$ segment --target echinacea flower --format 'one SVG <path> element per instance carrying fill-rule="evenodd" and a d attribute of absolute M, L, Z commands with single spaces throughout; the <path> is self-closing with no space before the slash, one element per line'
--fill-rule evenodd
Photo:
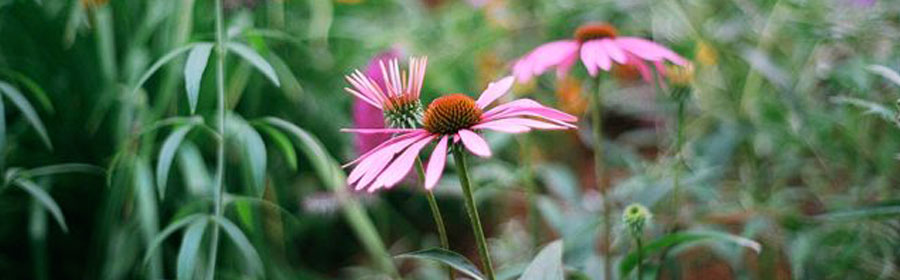
<path fill-rule="evenodd" d="M 662 71 L 662 62 L 667 61 L 680 65 L 688 63 L 683 58 L 667 48 L 654 42 L 642 38 L 618 36 L 617 30 L 608 24 L 596 23 L 589 23 L 578 28 L 575 32 L 573 39 L 550 42 L 538 47 L 518 60 L 513 67 L 513 73 L 520 82 L 526 83 L 533 77 L 541 74 L 552 67 L 555 67 L 559 76 L 565 76 L 579 57 L 591 77 L 597 76 L 598 68 L 608 72 L 614 63 L 636 66 L 646 80 L 652 75 L 645 61 L 654 63 L 658 71 Z"/>
<path fill-rule="evenodd" d="M 462 144 L 456 148 L 464 148 L 477 156 L 488 157 L 492 154 L 487 142 L 476 132 L 484 130 L 490 130 L 509 133 L 521 133 L 536 129 L 550 129 L 557 130 L 575 128 L 572 123 L 577 121 L 576 117 L 542 105 L 535 101 L 527 99 L 520 99 L 487 109 L 493 102 L 509 91 L 514 82 L 514 77 L 506 77 L 489 85 L 477 100 L 463 94 L 451 94 L 436 99 L 425 109 L 422 128 L 352 129 L 344 130 L 348 132 L 368 134 L 395 134 L 395 136 L 347 165 L 356 165 L 348 177 L 348 184 L 353 185 L 358 190 L 366 189 L 371 192 L 384 188 L 392 187 L 408 174 L 420 152 L 431 142 L 437 143 L 426 166 L 425 177 L 425 189 L 432 190 L 442 175 L 450 145 Z"/>
<path fill-rule="evenodd" d="M 423 110 L 419 99 L 427 65 L 427 58 L 414 58 L 410 59 L 408 72 L 399 70 L 399 60 L 393 59 L 388 61 L 387 68 L 382 60 L 379 64 L 384 82 L 382 86 L 370 77 L 357 70 L 345 78 L 354 88 L 345 88 L 346 91 L 354 95 L 361 100 L 381 110 L 384 118 L 390 127 L 397 128 L 414 128 L 420 126 Z"/>
<path fill-rule="evenodd" d="M 381 109 L 372 105 L 365 101 L 359 98 L 354 98 L 352 108 L 353 125 L 357 128 L 382 128 L 386 126 Z M 394 60 L 399 58 L 399 51 L 392 49 L 376 55 L 370 60 L 364 71 L 365 76 L 371 79 L 372 83 L 380 88 L 387 88 L 386 80 L 380 66 L 386 61 Z M 379 144 L 389 139 L 390 135 L 371 135 L 359 134 L 354 137 L 354 146 L 358 155 L 365 153 Z"/>

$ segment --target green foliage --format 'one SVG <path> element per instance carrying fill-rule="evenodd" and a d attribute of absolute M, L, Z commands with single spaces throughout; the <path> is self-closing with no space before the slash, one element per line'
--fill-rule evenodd
<path fill-rule="evenodd" d="M 486 277 L 480 272 L 476 266 L 463 256 L 457 253 L 439 248 L 430 248 L 432 249 L 427 249 L 398 255 L 393 258 L 410 258 L 437 261 L 448 265 L 458 271 L 469 277 L 471 277 L 476 280 L 482 280 Z"/>

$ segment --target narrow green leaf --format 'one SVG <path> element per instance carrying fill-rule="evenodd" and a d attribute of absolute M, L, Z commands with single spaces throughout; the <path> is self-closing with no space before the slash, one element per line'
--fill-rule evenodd
<path fill-rule="evenodd" d="M 271 64 L 278 75 L 280 81 L 283 83 L 282 90 L 288 98 L 293 101 L 299 101 L 302 96 L 303 88 L 299 81 L 292 71 L 288 64 L 275 53 L 270 53 L 268 56 Z"/>
<path fill-rule="evenodd" d="M 192 223 L 186 230 L 182 240 L 177 259 L 177 279 L 184 280 L 194 279 L 199 250 L 206 227 L 208 223 L 208 219 L 201 219 Z"/>
<path fill-rule="evenodd" d="M 867 110 L 863 113 L 869 115 L 874 115 L 878 116 L 887 121 L 893 121 L 896 114 L 893 110 L 881 104 L 866 100 L 852 97 L 844 96 L 837 96 L 830 99 L 833 103 L 840 104 L 852 105 Z"/>
<path fill-rule="evenodd" d="M 35 168 L 25 171 L 25 174 L 30 177 L 53 175 L 63 173 L 83 173 L 99 175 L 104 175 L 105 171 L 103 168 L 89 164 L 73 163 L 67 163 L 63 164 L 60 164 L 44 166 Z"/>
<path fill-rule="evenodd" d="M 52 150 L 52 146 L 45 127 L 34 109 L 25 97 L 13 86 L 5 82 L 0 81 L 0 89 L 13 103 L 23 114 L 25 118 L 38 133 L 45 145 Z"/>
<path fill-rule="evenodd" d="M 246 236 L 244 234 L 235 224 L 225 218 L 217 217 L 212 217 L 212 220 L 222 227 L 224 231 L 236 245 L 247 262 L 248 266 L 254 275 L 261 276 L 263 275 L 263 267 L 262 262 L 257 252 Z"/>
<path fill-rule="evenodd" d="M 185 85 L 191 114 L 195 113 L 198 101 L 200 84 L 204 72 L 207 66 L 213 44 L 203 44 L 201 45 L 196 45 L 190 52 L 185 65 L 184 72 Z"/>
<path fill-rule="evenodd" d="M 680 245 L 685 245 L 698 242 L 707 241 L 718 241 L 731 243 L 754 250 L 758 254 L 761 250 L 761 246 L 758 242 L 742 237 L 727 233 L 711 231 L 689 231 L 685 232 L 679 232 L 670 234 L 657 239 L 643 247 L 642 252 L 645 259 L 667 248 Z M 627 275 L 638 265 L 637 260 L 637 252 L 630 252 L 620 263 L 619 269 L 621 275 Z"/>
<path fill-rule="evenodd" d="M 177 128 L 166 138 L 160 152 L 158 159 L 156 172 L 157 188 L 160 199 L 164 198 L 169 171 L 176 152 L 179 146 L 185 137 L 191 130 L 195 126 L 191 125 L 186 125 Z"/>
<path fill-rule="evenodd" d="M 0 101 L 0 169 L 5 168 L 5 164 L 6 154 L 5 156 L 6 148 L 6 127 L 5 108 L 1 99 Z"/>
<path fill-rule="evenodd" d="M 138 133 L 142 135 L 149 132 L 169 126 L 173 126 L 190 124 L 195 125 L 204 124 L 203 117 L 194 115 L 196 116 L 184 117 L 180 116 L 163 119 L 155 122 L 149 126 L 143 129 Z"/>
<path fill-rule="evenodd" d="M 153 194 L 154 188 L 152 172 L 147 162 L 144 158 L 137 158 L 134 162 L 132 174 L 133 178 L 134 190 L 137 203 L 137 216 L 139 217 L 140 231 L 144 242 L 149 245 L 158 234 L 159 228 L 159 222 L 157 201 Z M 162 260 L 161 255 L 157 255 L 153 258 L 151 267 L 156 266 L 161 266 Z"/>
<path fill-rule="evenodd" d="M 32 93 L 34 98 L 37 100 L 41 107 L 48 112 L 52 113 L 55 111 L 49 96 L 43 88 L 37 83 L 33 80 L 19 72 L 8 70 L 2 71 L 7 74 L 10 78 L 16 80 L 21 85 L 25 87 L 28 91 Z"/>
<path fill-rule="evenodd" d="M 880 205 L 882 206 L 864 207 L 866 208 L 831 212 L 815 216 L 816 220 L 825 221 L 858 221 L 866 219 L 893 218 L 900 216 L 900 205 Z"/>
<path fill-rule="evenodd" d="M 870 65 L 865 69 L 871 72 L 879 75 L 889 80 L 898 86 L 900 86 L 900 74 L 893 70 L 887 67 L 880 65 Z"/>
<path fill-rule="evenodd" d="M 261 125 L 255 126 L 261 131 L 270 137 L 282 153 L 286 161 L 292 170 L 296 171 L 298 167 L 296 152 L 292 143 L 289 138 L 280 131 L 268 125 L 263 124 Z"/>
<path fill-rule="evenodd" d="M 50 212 L 56 220 L 64 232 L 68 232 L 68 229 L 64 219 L 63 214 L 60 208 L 50 195 L 39 186 L 30 181 L 22 179 L 18 179 L 13 182 L 18 186 L 30 194 L 35 199 L 42 204 L 42 206 Z"/>
<path fill-rule="evenodd" d="M 280 83 L 275 71 L 271 65 L 260 55 L 253 49 L 245 45 L 232 42 L 226 43 L 227 48 L 243 58 L 264 74 L 275 85 L 280 87 Z"/>
<path fill-rule="evenodd" d="M 543 248 L 533 260 L 519 279 L 522 280 L 564 280 L 564 267 L 562 262 L 563 248 L 563 244 L 562 240 L 556 240 Z"/>
<path fill-rule="evenodd" d="M 198 220 L 206 217 L 206 214 L 194 214 L 185 216 L 171 223 L 158 234 L 155 237 L 149 244 L 146 251 L 143 262 L 144 264 L 148 263 L 152 256 L 154 251 L 158 248 L 167 237 L 173 233 L 181 228 L 186 226 Z"/>
<path fill-rule="evenodd" d="M 210 174 L 202 155 L 197 147 L 190 141 L 184 141 L 177 152 L 179 165 L 182 174 L 182 178 L 190 193 L 197 196 L 212 195 Z"/>
<path fill-rule="evenodd" d="M 234 114 L 228 116 L 226 124 L 229 127 L 225 130 L 230 134 L 230 139 L 233 139 L 240 149 L 242 156 L 243 162 L 242 166 L 249 176 L 251 180 L 251 185 L 256 192 L 256 196 L 261 196 L 265 188 L 265 176 L 267 157 L 265 145 L 261 137 L 258 132 L 238 115 Z"/>
<path fill-rule="evenodd" d="M 437 261 L 445 264 L 476 280 L 481 280 L 485 279 L 482 273 L 467 259 L 463 256 L 457 253 L 439 248 L 430 248 L 432 249 L 427 249 L 403 254 L 395 256 L 394 258 L 411 258 Z"/>
<path fill-rule="evenodd" d="M 190 44 L 174 49 L 170 51 L 164 55 L 152 65 L 144 73 L 139 79 L 137 83 L 132 87 L 132 97 L 151 76 L 163 66 L 170 61 L 180 55 L 192 49 L 197 46 L 208 45 L 212 46 L 212 43 L 205 42 L 203 43 L 196 43 Z"/>

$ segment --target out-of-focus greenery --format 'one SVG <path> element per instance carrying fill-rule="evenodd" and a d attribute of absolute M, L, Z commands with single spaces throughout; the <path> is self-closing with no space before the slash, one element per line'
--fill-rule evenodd
<path fill-rule="evenodd" d="M 407 55 L 429 56 L 423 100 L 458 91 L 475 97 L 490 82 L 509 74 L 512 61 L 543 43 L 568 38 L 580 24 L 595 21 L 611 22 L 621 33 L 653 39 L 691 60 L 697 69 L 686 109 L 684 150 L 677 156 L 673 151 L 676 104 L 666 90 L 613 73 L 604 86 L 607 175 L 614 218 L 633 201 L 648 206 L 654 219 L 644 227 L 644 275 L 656 279 L 897 279 L 900 275 L 900 124 L 896 118 L 900 86 L 900 4 L 892 0 L 599 0 L 392 0 L 224 0 L 226 39 L 260 55 L 255 61 L 231 51 L 225 60 L 226 134 L 225 219 L 204 217 L 213 211 L 217 126 L 215 47 L 204 72 L 193 66 L 187 82 L 184 73 L 188 45 L 215 41 L 215 0 L 68 0 L 0 0 L 0 136 L 3 179 L 0 196 L 0 279 L 98 279 L 200 277 L 206 270 L 211 229 L 222 228 L 215 275 L 219 279 L 383 279 L 395 269 L 406 279 L 439 279 L 446 275 L 438 262 L 388 257 L 439 246 L 426 199 L 412 180 L 390 191 L 370 195 L 350 192 L 338 165 L 358 155 L 342 128 L 351 127 L 351 96 L 343 91 L 345 73 L 364 67 L 372 55 L 394 48 Z M 511 135 L 486 134 L 495 156 L 469 163 L 496 267 L 501 279 L 556 277 L 602 279 L 606 268 L 617 278 L 632 277 L 634 247 L 620 219 L 602 221 L 600 196 L 594 181 L 590 133 L 585 108 L 593 83 L 579 63 L 568 79 L 546 74 L 532 83 L 516 86 L 511 96 L 532 98 L 582 117 L 577 131 Z M 452 165 L 436 190 L 456 257 L 475 259 L 477 255 Z M 599 225 L 614 222 L 613 244 L 600 244 Z M 141 81 L 157 61 L 181 47 L 184 52 Z M 195 115 L 184 83 L 199 80 Z M 673 176 L 681 177 L 680 205 L 672 204 Z M 610 258 L 615 267 L 603 268 L 604 258 Z"/>

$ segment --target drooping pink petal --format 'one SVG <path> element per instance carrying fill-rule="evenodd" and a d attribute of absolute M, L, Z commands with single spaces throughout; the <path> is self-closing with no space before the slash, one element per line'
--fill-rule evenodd
<path fill-rule="evenodd" d="M 455 135 L 458 135 L 467 149 L 474 154 L 481 157 L 491 157 L 491 152 L 489 147 L 485 140 L 482 137 L 468 129 L 462 129 Z"/>
<path fill-rule="evenodd" d="M 383 142 L 374 148 L 371 149 L 367 152 L 360 156 L 356 159 L 343 165 L 342 164 L 342 169 L 353 165 L 363 160 L 367 157 L 371 155 L 375 152 L 389 145 L 391 145 L 401 140 L 416 136 L 419 136 L 427 132 L 423 131 L 417 131 L 409 133 L 402 134 L 394 137 L 393 138 L 387 137 L 388 140 Z"/>
<path fill-rule="evenodd" d="M 360 134 L 386 134 L 403 133 L 414 132 L 420 129 L 391 128 L 350 128 L 348 129 L 341 129 L 341 132 L 355 133 Z"/>
<path fill-rule="evenodd" d="M 622 49 L 617 46 L 613 40 L 609 39 L 603 39 L 599 41 L 599 45 L 609 57 L 616 62 L 620 64 L 626 63 L 627 58 L 625 53 Z"/>
<path fill-rule="evenodd" d="M 597 67 L 597 57 L 599 52 L 599 48 L 596 41 L 592 41 L 583 44 L 580 51 L 580 56 L 583 64 L 586 68 L 589 75 L 593 77 L 597 76 L 598 72 Z"/>
<path fill-rule="evenodd" d="M 499 120 L 496 120 L 479 124 L 472 127 L 474 129 L 486 129 L 501 132 L 515 134 L 527 132 L 531 130 L 529 127 L 512 124 L 503 119 Z"/>
<path fill-rule="evenodd" d="M 578 60 L 579 55 L 578 52 L 573 52 L 557 66 L 556 71 L 557 69 L 557 77 L 559 78 L 563 78 L 567 76 L 570 71 L 572 67 Z"/>
<path fill-rule="evenodd" d="M 399 182 L 408 174 L 412 167 L 419 152 L 429 143 L 433 140 L 434 136 L 427 136 L 409 147 L 388 166 L 382 173 L 376 181 L 375 185 L 379 185 L 383 184 L 384 186 L 389 188 Z"/>
<path fill-rule="evenodd" d="M 485 108 L 497 99 L 508 92 L 512 86 L 514 82 L 515 78 L 512 76 L 508 76 L 496 82 L 490 83 L 486 89 L 482 93 L 476 102 L 476 105 L 480 108 L 484 109 Z"/>
<path fill-rule="evenodd" d="M 359 163 L 348 176 L 348 183 L 352 184 L 362 177 L 366 174 L 370 173 L 373 169 L 377 169 L 376 173 L 379 172 L 382 167 L 377 167 L 380 161 L 388 161 L 397 153 L 401 151 L 426 135 L 422 133 L 418 133 L 407 137 L 398 137 L 393 139 L 401 139 L 393 142 L 385 142 L 390 144 L 372 150 L 372 152 L 358 159 Z"/>
<path fill-rule="evenodd" d="M 448 136 L 443 136 L 433 151 L 426 168 L 425 187 L 428 190 L 432 190 L 436 185 L 442 175 L 443 170 L 445 166 L 448 149 Z"/>
<path fill-rule="evenodd" d="M 533 76 L 540 75 L 549 68 L 561 64 L 573 54 L 578 52 L 579 46 L 579 42 L 572 40 L 565 40 L 547 43 L 538 47 L 528 54 L 524 56 L 514 65 L 513 70 L 514 74 L 521 83 L 528 82 Z"/>
<path fill-rule="evenodd" d="M 612 65 L 612 61 L 607 53 L 605 48 L 601 45 L 604 40 L 591 40 L 584 44 L 583 51 L 587 48 L 589 52 L 593 52 L 594 61 L 599 68 L 605 71 L 609 71 Z"/>
<path fill-rule="evenodd" d="M 558 110 L 547 107 L 531 99 L 519 99 L 514 101 L 497 106 L 486 112 L 482 116 L 483 121 L 489 121 L 495 119 L 504 117 L 506 115 L 518 112 L 532 112 L 545 118 L 558 120 L 566 122 L 577 122 L 577 117 L 571 115 Z"/>
<path fill-rule="evenodd" d="M 683 58 L 667 48 L 659 44 L 642 38 L 632 37 L 619 37 L 615 39 L 616 46 L 617 45 L 624 50 L 646 60 L 655 61 L 667 60 L 678 65 L 686 65 L 687 61 Z"/>

